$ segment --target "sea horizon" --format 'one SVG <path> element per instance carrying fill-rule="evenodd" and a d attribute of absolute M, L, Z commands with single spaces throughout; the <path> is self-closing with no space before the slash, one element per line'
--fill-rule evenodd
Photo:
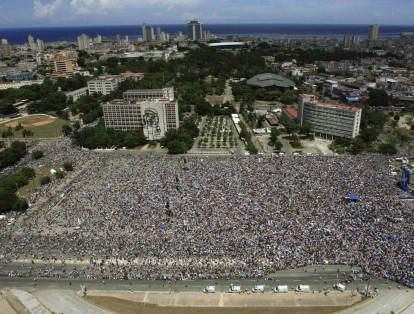
<path fill-rule="evenodd" d="M 278 39 L 282 38 L 289 39 L 303 39 L 315 37 L 322 38 L 343 38 L 343 36 L 348 34 L 357 35 L 363 39 L 367 38 L 369 24 L 328 24 L 290 23 L 207 23 L 203 25 L 204 30 L 208 31 L 220 37 L 237 36 L 242 37 L 249 36 Z M 132 40 L 138 39 L 141 35 L 141 24 L 129 25 L 96 25 L 74 26 L 52 26 L 20 27 L 0 28 L 0 38 L 6 38 L 10 44 L 24 44 L 27 40 L 27 36 L 30 35 L 48 42 L 66 41 L 71 42 L 75 42 L 78 35 L 84 33 L 91 37 L 99 35 L 109 38 L 114 38 L 118 35 L 123 36 L 128 36 Z M 380 25 L 380 34 L 382 38 L 386 39 L 399 38 L 401 32 L 414 32 L 414 25 Z M 179 23 L 159 24 L 151 24 L 147 24 L 159 27 L 165 32 L 173 35 L 178 32 L 186 33 L 186 24 Z"/>

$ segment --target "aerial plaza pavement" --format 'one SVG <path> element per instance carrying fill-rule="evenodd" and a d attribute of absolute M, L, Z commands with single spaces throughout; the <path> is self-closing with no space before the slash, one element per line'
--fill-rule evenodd
<path fill-rule="evenodd" d="M 333 157 L 321 156 L 239 156 L 211 158 L 90 152 L 73 148 L 67 140 L 38 144 L 46 156 L 39 161 L 26 160 L 21 163 L 36 168 L 51 166 L 60 160 L 72 160 L 76 172 L 60 185 L 53 183 L 34 192 L 30 199 L 32 206 L 24 217 L 19 217 L 14 225 L 1 227 L 0 240 L 0 264 L 20 266 L 2 268 L 0 275 L 12 277 L 44 278 L 144 280 L 167 279 L 171 280 L 235 278 L 264 279 L 278 270 L 318 264 L 335 264 L 358 265 L 366 272 L 378 277 L 393 280 L 410 287 L 414 287 L 414 229 L 413 208 L 407 203 L 400 200 L 400 192 L 389 170 L 389 157 L 378 155 L 342 156 Z M 359 197 L 351 201 L 350 196 Z"/>

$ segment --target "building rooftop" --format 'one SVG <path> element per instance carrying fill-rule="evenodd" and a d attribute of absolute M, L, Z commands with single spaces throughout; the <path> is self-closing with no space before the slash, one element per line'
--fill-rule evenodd
<path fill-rule="evenodd" d="M 260 74 L 253 77 L 247 81 L 247 84 L 250 85 L 262 88 L 271 87 L 290 88 L 295 86 L 294 82 L 282 76 L 270 73 L 263 73 L 265 74 Z"/>
<path fill-rule="evenodd" d="M 343 104 L 335 103 L 325 102 L 318 100 L 314 100 L 312 101 L 308 101 L 312 104 L 324 107 L 332 107 L 338 109 L 350 111 L 355 112 L 359 112 L 363 110 L 360 108 L 350 106 Z"/>
<path fill-rule="evenodd" d="M 291 107 L 292 108 L 288 108 L 284 109 L 285 113 L 293 120 L 296 120 L 298 117 L 298 109 Z"/>

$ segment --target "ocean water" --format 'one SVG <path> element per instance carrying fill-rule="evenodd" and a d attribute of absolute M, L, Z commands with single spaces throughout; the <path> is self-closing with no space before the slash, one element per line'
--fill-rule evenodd
<path fill-rule="evenodd" d="M 251 36 L 273 38 L 305 38 L 318 37 L 341 38 L 347 34 L 353 34 L 358 35 L 363 39 L 367 37 L 368 33 L 368 25 L 315 25 L 293 24 L 205 24 L 204 29 L 223 37 L 234 35 L 243 36 Z M 75 42 L 78 35 L 84 33 L 94 38 L 97 34 L 105 37 L 114 38 L 118 35 L 123 36 L 128 35 L 131 41 L 141 36 L 141 25 L 130 25 L 128 26 L 98 26 L 34 28 L 20 28 L 0 29 L 0 38 L 6 38 L 10 44 L 22 44 L 26 42 L 29 34 L 46 42 L 61 41 Z M 380 31 L 381 38 L 398 38 L 401 32 L 414 32 L 414 25 L 409 26 L 381 26 Z M 160 26 L 163 31 L 173 35 L 180 31 L 186 35 L 186 25 L 177 25 L 153 25 Z"/>

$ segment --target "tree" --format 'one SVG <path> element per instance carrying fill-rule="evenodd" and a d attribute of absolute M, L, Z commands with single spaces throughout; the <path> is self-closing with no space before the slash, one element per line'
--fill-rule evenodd
<path fill-rule="evenodd" d="M 291 105 L 295 102 L 296 98 L 296 95 L 294 91 L 290 90 L 286 90 L 282 95 L 280 98 L 280 101 L 285 104 L 290 105 Z"/>
<path fill-rule="evenodd" d="M 24 138 L 29 137 L 33 137 L 34 134 L 33 131 L 24 129 L 22 133 L 22 134 Z"/>
<path fill-rule="evenodd" d="M 42 185 L 46 185 L 50 183 L 51 182 L 51 178 L 48 176 L 43 176 L 45 177 L 41 177 L 40 180 L 40 184 Z"/>
<path fill-rule="evenodd" d="M 397 153 L 397 149 L 396 149 L 395 145 L 394 145 L 390 143 L 384 143 L 379 146 L 379 152 L 385 155 L 393 155 Z"/>
<path fill-rule="evenodd" d="M 124 137 L 123 144 L 125 147 L 129 148 L 133 148 L 139 146 L 145 145 L 147 142 L 147 141 L 144 134 L 141 132 L 127 132 Z"/>
<path fill-rule="evenodd" d="M 64 170 L 67 171 L 73 171 L 73 166 L 72 162 L 69 161 L 65 161 L 63 165 Z"/>
<path fill-rule="evenodd" d="M 66 124 L 62 126 L 62 132 L 64 135 L 65 136 L 70 136 L 72 134 L 73 130 L 69 125 Z"/>
<path fill-rule="evenodd" d="M 59 170 L 59 172 L 58 170 L 55 174 L 55 177 L 58 179 L 63 179 L 64 177 L 64 172 Z"/>
<path fill-rule="evenodd" d="M 31 154 L 33 159 L 36 160 L 42 158 L 44 155 L 43 151 L 39 150 L 35 150 L 31 152 L 33 153 Z"/>
<path fill-rule="evenodd" d="M 188 148 L 184 142 L 179 140 L 180 139 L 175 139 L 167 144 L 168 152 L 171 154 L 183 154 L 187 152 L 188 150 Z"/>
<path fill-rule="evenodd" d="M 387 106 L 393 104 L 393 99 L 391 95 L 390 97 L 384 89 L 371 89 L 369 92 L 369 100 L 366 102 L 371 106 Z"/>
<path fill-rule="evenodd" d="M 303 134 L 304 134 L 309 137 L 312 131 L 312 126 L 310 124 L 306 123 L 304 123 L 300 128 L 300 133 Z"/>
<path fill-rule="evenodd" d="M 272 128 L 271 131 L 270 140 L 270 144 L 273 145 L 278 142 L 278 136 L 282 135 L 280 130 L 276 128 Z"/>

